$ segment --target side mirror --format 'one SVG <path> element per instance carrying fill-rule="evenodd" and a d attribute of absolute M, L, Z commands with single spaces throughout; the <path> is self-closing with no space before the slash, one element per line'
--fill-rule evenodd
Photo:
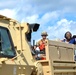
<path fill-rule="evenodd" d="M 40 24 L 35 23 L 33 24 L 29 24 L 30 30 L 33 30 L 31 31 L 36 32 L 39 28 Z"/>
<path fill-rule="evenodd" d="M 29 26 L 30 32 L 26 34 L 26 39 L 27 37 L 28 42 L 31 42 L 31 34 L 32 32 L 36 32 L 39 28 L 40 24 L 35 23 L 33 24 L 29 24 Z"/>

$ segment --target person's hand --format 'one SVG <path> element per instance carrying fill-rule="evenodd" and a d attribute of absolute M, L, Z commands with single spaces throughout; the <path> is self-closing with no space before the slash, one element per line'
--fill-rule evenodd
<path fill-rule="evenodd" d="M 33 57 L 37 58 L 39 56 L 36 55 Z"/>
<path fill-rule="evenodd" d="M 43 57 L 45 57 L 45 54 L 40 54 L 41 59 Z"/>

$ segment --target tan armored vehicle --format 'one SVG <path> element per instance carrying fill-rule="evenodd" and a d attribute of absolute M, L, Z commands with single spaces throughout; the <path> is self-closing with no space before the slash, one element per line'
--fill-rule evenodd
<path fill-rule="evenodd" d="M 31 47 L 30 43 L 31 37 L 31 33 L 38 30 L 39 26 L 40 25 L 36 23 L 36 24 L 23 23 L 19 23 L 18 21 L 8 18 L 4 16 L 0 15 L 0 75 L 76 75 L 76 65 L 74 59 L 74 54 L 75 46 L 70 44 L 60 42 L 49 40 L 47 40 L 46 47 L 46 60 L 42 60 L 36 61 L 33 57 L 31 53 Z"/>

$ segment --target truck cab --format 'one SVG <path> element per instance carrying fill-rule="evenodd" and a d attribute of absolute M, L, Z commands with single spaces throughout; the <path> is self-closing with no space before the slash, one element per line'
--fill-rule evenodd
<path fill-rule="evenodd" d="M 6 75 L 4 74 L 9 75 L 32 75 L 36 74 L 34 75 L 38 74 L 36 72 L 35 62 L 31 54 L 31 50 L 30 52 L 31 49 L 29 44 L 31 37 L 31 35 L 32 31 L 36 31 L 38 29 L 39 25 L 40 24 L 35 23 L 37 24 L 31 24 L 31 27 L 29 23 L 20 23 L 17 21 L 13 19 L 6 17 L 2 15 L 0 15 L 0 75 Z"/>

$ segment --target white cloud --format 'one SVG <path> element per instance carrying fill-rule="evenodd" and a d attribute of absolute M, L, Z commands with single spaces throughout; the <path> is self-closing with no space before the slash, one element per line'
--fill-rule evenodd
<path fill-rule="evenodd" d="M 36 22 L 42 24 L 40 25 L 45 25 L 47 23 L 51 21 L 54 21 L 58 19 L 59 15 L 60 14 L 56 11 L 52 12 L 48 12 L 44 14 L 41 16 L 39 14 L 35 14 L 30 16 L 26 16 L 26 17 L 22 19 L 22 22 L 26 22 L 24 21 L 31 23 Z"/>
<path fill-rule="evenodd" d="M 37 21 L 39 17 L 39 15 L 35 14 L 36 15 L 28 16 L 21 20 L 23 21 L 20 22 L 26 22 L 24 21 L 31 23 L 37 22 Z"/>
<path fill-rule="evenodd" d="M 48 12 L 43 15 L 40 20 L 40 22 L 42 25 L 46 25 L 46 23 L 51 22 L 57 20 L 60 15 L 58 12 L 59 11 L 54 11 L 52 12 Z"/>
<path fill-rule="evenodd" d="M 4 10 L 0 10 L 0 14 L 6 16 L 10 18 L 16 18 L 16 12 L 17 14 L 16 10 L 12 9 L 14 10 L 8 9 L 2 9 Z"/>

